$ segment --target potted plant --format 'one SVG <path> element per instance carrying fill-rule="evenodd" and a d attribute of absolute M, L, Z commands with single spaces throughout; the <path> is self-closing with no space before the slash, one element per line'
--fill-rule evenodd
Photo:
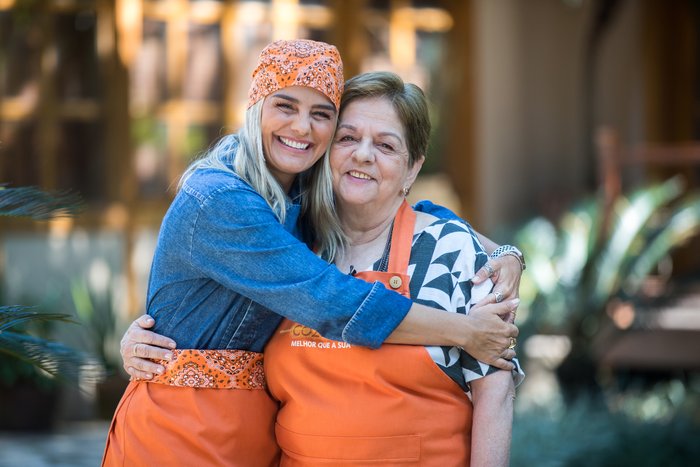
<path fill-rule="evenodd" d="M 658 265 L 673 250 L 700 231 L 700 195 L 684 193 L 683 179 L 675 177 L 664 182 L 640 189 L 629 196 L 620 196 L 610 204 L 611 210 L 606 212 L 604 203 L 594 198 L 585 200 L 566 212 L 556 224 L 543 218 L 533 219 L 517 232 L 516 239 L 529 262 L 521 283 L 522 312 L 519 317 L 522 335 L 541 334 L 566 334 L 571 342 L 571 350 L 557 371 L 564 394 L 571 400 L 577 393 L 599 390 L 593 346 L 596 337 L 610 319 L 605 308 L 614 298 L 628 303 L 640 300 L 645 282 Z"/>

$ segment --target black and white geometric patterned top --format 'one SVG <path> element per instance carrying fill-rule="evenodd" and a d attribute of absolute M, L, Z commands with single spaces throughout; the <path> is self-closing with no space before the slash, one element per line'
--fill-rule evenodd
<path fill-rule="evenodd" d="M 471 279 L 474 275 L 489 259 L 478 239 L 469 226 L 456 221 L 439 219 L 418 233 L 414 235 L 407 274 L 410 276 L 410 295 L 414 302 L 449 312 L 467 314 L 472 306 L 490 293 L 493 285 L 490 279 L 476 286 L 472 284 Z M 469 382 L 499 370 L 477 360 L 460 348 L 445 346 L 426 346 L 427 351 L 439 367 L 467 393 L 469 392 Z M 513 359 L 516 368 L 513 372 L 514 381 L 516 385 L 522 381 L 524 374 L 517 360 Z M 373 270 L 380 268 L 381 259 L 374 264 Z"/>

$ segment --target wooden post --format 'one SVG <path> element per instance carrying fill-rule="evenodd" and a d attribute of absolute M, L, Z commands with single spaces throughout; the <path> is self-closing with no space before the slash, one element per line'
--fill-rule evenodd
<path fill-rule="evenodd" d="M 300 20 L 300 15 L 299 0 L 272 0 L 271 9 L 271 17 L 273 30 L 272 39 L 277 40 L 294 38 L 298 36 Z"/>
<path fill-rule="evenodd" d="M 236 27 L 238 15 L 238 0 L 227 0 L 224 11 L 220 30 L 223 55 L 224 99 L 222 113 L 224 121 L 224 126 L 229 130 L 240 126 L 241 122 L 239 117 L 237 95 L 236 91 L 237 87 L 237 83 L 242 74 L 239 70 L 240 66 L 243 61 L 242 57 L 244 52 L 241 45 L 242 41 L 237 35 Z"/>
<path fill-rule="evenodd" d="M 606 238 L 608 231 L 614 205 L 621 193 L 621 155 L 619 138 L 617 132 L 613 129 L 609 127 L 601 127 L 596 130 L 595 141 L 598 169 L 598 186 L 602 187 L 603 219 L 600 228 L 598 239 Z"/>
<path fill-rule="evenodd" d="M 36 115 L 37 127 L 37 139 L 40 167 L 40 184 L 43 189 L 52 190 L 57 188 L 56 178 L 57 174 L 57 149 L 59 141 L 59 134 L 58 105 L 55 86 L 58 64 L 58 53 L 53 36 L 53 23 L 50 10 L 41 8 L 39 20 L 40 24 L 39 33 L 41 38 L 40 43 L 39 107 Z"/>
<path fill-rule="evenodd" d="M 346 79 L 356 75 L 360 73 L 362 61 L 367 55 L 368 47 L 366 35 L 362 22 L 363 14 L 368 0 L 357 0 L 353 1 L 341 0 L 332 0 L 331 7 L 333 11 L 333 25 L 330 31 L 329 41 L 334 44 L 338 48 L 343 60 L 344 70 L 344 75 Z"/>
<path fill-rule="evenodd" d="M 413 19 L 413 14 L 410 8 L 411 2 L 407 0 L 392 0 L 390 6 L 390 18 L 389 51 L 391 62 L 398 70 L 402 72 L 410 70 L 414 67 L 416 60 L 416 30 Z"/>
<path fill-rule="evenodd" d="M 143 310 L 143 304 L 137 298 L 136 278 L 132 258 L 134 247 L 135 218 L 137 189 L 133 164 L 133 150 L 131 140 L 129 102 L 129 72 L 126 64 L 121 61 L 118 48 L 119 35 L 117 33 L 117 7 L 125 3 L 116 4 L 111 0 L 97 0 L 97 48 L 104 93 L 103 97 L 104 107 L 103 121 L 105 126 L 104 139 L 104 149 L 107 160 L 108 181 L 109 185 L 107 190 L 111 206 L 109 212 L 119 214 L 113 216 L 118 222 L 114 225 L 123 235 L 125 244 L 123 261 L 127 287 L 127 316 L 134 316 Z"/>
<path fill-rule="evenodd" d="M 458 2 L 445 2 L 445 7 L 454 19 L 454 24 L 447 36 L 446 67 L 443 77 L 446 89 L 443 95 L 443 102 L 438 102 L 442 125 L 441 141 L 438 146 L 442 148 L 446 171 L 460 200 L 462 212 L 474 225 L 480 225 L 479 213 L 477 209 L 479 198 L 477 165 L 474 132 L 474 48 L 472 19 L 473 11 L 472 0 L 465 0 Z"/>

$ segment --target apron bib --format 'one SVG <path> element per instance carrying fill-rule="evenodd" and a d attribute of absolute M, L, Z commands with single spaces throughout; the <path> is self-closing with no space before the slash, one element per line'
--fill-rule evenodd
<path fill-rule="evenodd" d="M 265 370 L 270 392 L 281 401 L 275 431 L 282 453 L 281 466 L 336 465 L 427 466 L 464 466 L 469 464 L 472 405 L 460 387 L 437 366 L 424 347 L 386 344 L 375 350 L 326 339 L 307 327 L 285 320 L 280 326 L 265 350 Z M 356 276 L 369 282 L 380 281 L 387 287 L 409 297 L 410 278 L 407 274 L 416 215 L 405 201 L 397 214 L 393 227 L 388 272 L 360 272 Z"/>

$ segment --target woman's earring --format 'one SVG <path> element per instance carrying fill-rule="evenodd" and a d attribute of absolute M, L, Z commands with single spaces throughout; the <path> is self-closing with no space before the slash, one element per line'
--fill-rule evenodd
<path fill-rule="evenodd" d="M 404 187 L 402 190 L 403 196 L 406 197 L 407 197 L 410 191 L 410 188 L 408 187 Z"/>

